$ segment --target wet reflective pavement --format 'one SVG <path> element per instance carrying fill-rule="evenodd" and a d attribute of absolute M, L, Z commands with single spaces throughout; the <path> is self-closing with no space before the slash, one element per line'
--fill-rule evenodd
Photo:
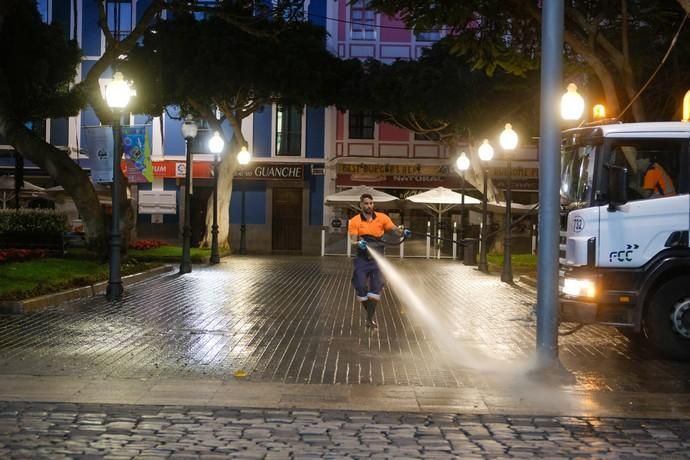
<path fill-rule="evenodd" d="M 22 316 L 0 315 L 0 374 L 63 375 L 134 378 L 173 377 L 227 378 L 237 371 L 246 371 L 250 381 L 292 383 L 410 385 L 438 387 L 480 387 L 484 376 L 453 357 L 453 344 L 473 347 L 488 357 L 509 362 L 530 357 L 535 347 L 534 292 L 526 287 L 511 287 L 452 260 L 392 260 L 445 326 L 433 331 L 411 314 L 391 287 L 386 288 L 377 314 L 379 330 L 372 333 L 364 327 L 363 313 L 350 286 L 351 266 L 346 258 L 246 258 L 225 259 L 219 267 L 198 266 L 187 276 L 167 275 L 129 288 L 122 302 L 110 303 L 103 298 L 75 302 Z M 595 391 L 647 391 L 669 393 L 690 393 L 690 364 L 662 360 L 609 327 L 588 327 L 577 333 L 560 339 L 560 358 L 579 389 Z"/>
<path fill-rule="evenodd" d="M 214 267 L 196 266 L 189 276 L 167 275 L 129 287 L 122 302 L 110 303 L 103 298 L 72 302 L 34 313 L 0 316 L 0 402 L 0 455 L 23 457 L 33 448 L 45 458 L 112 455 L 193 458 L 204 456 L 255 458 L 317 457 L 340 458 L 427 458 L 519 456 L 589 456 L 619 458 L 688 456 L 690 405 L 690 364 L 662 360 L 609 327 L 589 327 L 560 339 L 561 374 L 528 374 L 521 366 L 535 351 L 534 291 L 526 286 L 511 287 L 460 263 L 447 260 L 391 260 L 427 305 L 437 323 L 426 321 L 403 303 L 399 291 L 388 285 L 377 313 L 378 331 L 365 329 L 364 313 L 350 286 L 351 264 L 346 258 L 236 257 Z"/>

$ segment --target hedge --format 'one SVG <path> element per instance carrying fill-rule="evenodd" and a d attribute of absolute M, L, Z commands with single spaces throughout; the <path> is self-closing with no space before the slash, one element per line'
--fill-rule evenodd
<path fill-rule="evenodd" d="M 67 218 L 65 213 L 53 210 L 39 209 L 12 209 L 10 210 L 0 210 L 0 233 L 18 232 L 25 233 L 63 233 L 67 228 Z"/>

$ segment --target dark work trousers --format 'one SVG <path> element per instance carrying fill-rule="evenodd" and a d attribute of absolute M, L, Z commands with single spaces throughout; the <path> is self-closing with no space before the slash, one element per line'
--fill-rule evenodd
<path fill-rule="evenodd" d="M 363 255 L 357 255 L 354 260 L 354 268 L 352 282 L 356 292 L 357 300 L 361 302 L 366 309 L 367 313 L 367 319 L 372 320 L 374 316 L 376 305 L 380 298 L 383 281 L 377 264 L 373 259 L 369 259 Z"/>

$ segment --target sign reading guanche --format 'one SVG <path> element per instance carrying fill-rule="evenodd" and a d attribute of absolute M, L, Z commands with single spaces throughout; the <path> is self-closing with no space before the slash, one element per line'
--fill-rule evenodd
<path fill-rule="evenodd" d="M 264 165 L 254 165 L 247 168 L 236 170 L 235 177 L 248 179 L 267 180 L 302 180 L 304 176 L 304 166 L 300 164 L 296 165 L 292 164 L 268 164 Z"/>

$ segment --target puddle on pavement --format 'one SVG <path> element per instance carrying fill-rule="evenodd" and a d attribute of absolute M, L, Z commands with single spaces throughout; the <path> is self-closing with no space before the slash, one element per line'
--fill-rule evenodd
<path fill-rule="evenodd" d="M 518 398 L 529 404 L 568 406 L 573 402 L 553 381 L 549 382 L 543 381 L 541 377 L 537 377 L 536 356 L 520 359 L 505 360 L 487 355 L 483 350 L 463 342 L 445 325 L 443 320 L 422 300 L 425 296 L 412 286 L 412 282 L 404 278 L 396 268 L 379 253 L 369 247 L 369 252 L 376 261 L 388 284 L 395 290 L 401 301 L 430 333 L 429 337 L 442 352 L 440 359 L 449 366 L 467 368 L 476 371 L 488 385 L 504 389 L 514 398 Z"/>

